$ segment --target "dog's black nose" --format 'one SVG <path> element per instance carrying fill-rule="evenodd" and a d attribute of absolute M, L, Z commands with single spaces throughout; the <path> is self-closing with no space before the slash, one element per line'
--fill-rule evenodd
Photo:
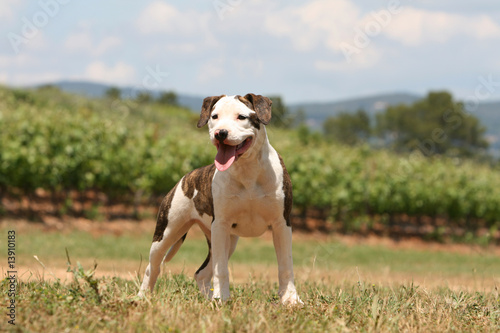
<path fill-rule="evenodd" d="M 215 133 L 215 137 L 218 141 L 222 142 L 226 139 L 228 135 L 228 131 L 225 129 L 221 129 Z"/>

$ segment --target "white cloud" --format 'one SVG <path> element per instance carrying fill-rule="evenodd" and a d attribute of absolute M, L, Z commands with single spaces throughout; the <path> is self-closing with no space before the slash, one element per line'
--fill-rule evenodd
<path fill-rule="evenodd" d="M 200 22 L 204 15 L 194 11 L 181 12 L 173 6 L 161 1 L 154 1 L 144 9 L 136 21 L 136 25 L 141 32 L 145 34 L 164 33 L 170 34 L 175 33 L 190 34 L 196 32 Z"/>
<path fill-rule="evenodd" d="M 314 60 L 314 67 L 319 70 L 340 71 L 374 67 L 382 60 L 384 54 L 389 49 L 377 47 L 375 39 L 381 36 L 385 36 L 400 44 L 392 46 L 417 46 L 435 42 L 445 43 L 456 37 L 461 37 L 479 40 L 500 38 L 500 25 L 487 15 L 461 15 L 444 12 L 410 8 L 404 3 L 394 2 L 367 14 L 363 13 L 354 0 L 315 0 L 298 5 L 290 5 L 269 15 L 266 21 L 266 28 L 272 35 L 288 38 L 297 51 L 311 53 L 323 49 L 331 55 L 332 59 L 323 58 Z"/>
<path fill-rule="evenodd" d="M 133 83 L 136 75 L 135 69 L 130 65 L 124 62 L 118 62 L 113 66 L 107 66 L 104 62 L 100 61 L 95 61 L 87 66 L 84 75 L 85 79 L 88 79 L 93 81 L 110 83 L 119 84 L 128 84 Z"/>
<path fill-rule="evenodd" d="M 500 25 L 495 22 L 489 17 L 485 15 L 481 15 L 474 18 L 475 22 L 471 22 L 474 26 L 474 31 L 473 35 L 479 39 L 500 38 Z"/>
<path fill-rule="evenodd" d="M 7 73 L 0 73 L 0 84 L 7 84 L 11 83 L 9 81 L 9 77 Z"/>
<path fill-rule="evenodd" d="M 290 38 L 296 49 L 303 51 L 307 51 L 325 43 L 331 49 L 338 50 L 338 44 L 351 36 L 353 26 L 359 20 L 360 12 L 359 8 L 350 1 L 346 0 L 330 1 L 332 0 L 315 0 L 302 6 L 290 7 L 268 16 L 266 22 L 266 26 L 269 32 L 275 35 Z"/>
<path fill-rule="evenodd" d="M 289 38 L 297 50 L 309 51 L 320 45 L 324 45 L 332 51 L 339 52 L 341 43 L 352 43 L 358 31 L 375 27 L 375 35 L 383 34 L 405 45 L 418 45 L 428 42 L 445 42 L 456 36 L 465 36 L 477 39 L 500 38 L 500 25 L 487 15 L 468 16 L 443 12 L 418 9 L 401 4 L 397 6 L 388 5 L 363 16 L 359 7 L 351 0 L 315 0 L 300 6 L 290 6 L 267 17 L 266 25 L 269 32 L 275 35 Z"/>
<path fill-rule="evenodd" d="M 12 31 L 6 36 L 8 37 L 4 40 L 8 42 L 9 46 L 8 51 L 14 53 L 12 54 L 17 54 L 29 52 L 35 52 L 47 49 L 49 48 L 49 40 L 46 36 L 43 30 L 37 29 L 33 34 L 27 37 L 17 32 Z"/>
<path fill-rule="evenodd" d="M 93 56 L 100 56 L 104 54 L 108 51 L 122 44 L 122 39 L 112 36 L 104 37 L 99 43 L 94 43 L 90 34 L 86 32 L 82 32 L 69 36 L 64 44 L 65 48 L 71 52 L 85 52 Z"/>
<path fill-rule="evenodd" d="M 106 53 L 107 51 L 112 49 L 122 44 L 122 43 L 121 39 L 113 36 L 110 36 L 105 38 L 95 47 L 94 52 L 98 55 Z"/>
<path fill-rule="evenodd" d="M 339 61 L 323 60 L 318 60 L 314 62 L 314 67 L 321 71 L 327 71 L 344 72 L 349 71 L 369 68 L 374 66 L 381 60 L 383 52 L 375 47 L 371 47 L 358 51 L 360 52 L 352 56 L 351 59 L 343 59 Z"/>
<path fill-rule="evenodd" d="M 400 13 L 394 16 L 391 23 L 384 30 L 384 34 L 393 39 L 405 45 L 414 46 L 418 46 L 430 42 L 445 42 L 454 37 L 470 37 L 477 39 L 500 38 L 500 26 L 494 22 L 491 18 L 485 15 L 477 16 L 467 16 L 442 12 L 434 12 L 411 8 L 404 8 Z"/>
<path fill-rule="evenodd" d="M 190 54 L 194 53 L 197 49 L 197 45 L 195 43 L 191 43 L 185 42 L 187 43 L 180 42 L 182 43 L 175 43 L 169 44 L 165 46 L 165 50 L 170 53 L 186 54 Z"/>
<path fill-rule="evenodd" d="M 332 59 L 313 60 L 314 68 L 320 71 L 344 71 L 355 70 L 372 67 L 382 58 L 382 50 L 374 47 L 370 41 L 361 47 L 353 44 L 355 41 L 357 28 L 366 20 L 359 7 L 349 0 L 340 0 L 336 1 L 326 0 L 316 0 L 300 6 L 290 7 L 268 16 L 266 26 L 271 33 L 275 35 L 289 38 L 296 50 L 303 52 L 315 52 L 319 49 L 325 49 Z M 351 55 L 345 49 L 346 43 L 354 51 Z"/>
<path fill-rule="evenodd" d="M 17 11 L 17 7 L 18 7 L 23 4 L 24 4 L 24 1 L 14 0 L 4 0 L 0 1 L 0 19 L 4 21 L 7 20 L 7 21 L 11 21 L 16 18 L 15 12 Z"/>
<path fill-rule="evenodd" d="M 222 58 L 218 58 L 209 61 L 203 64 L 198 72 L 198 76 L 197 78 L 198 82 L 203 83 L 208 83 L 212 80 L 218 79 L 224 76 L 225 72 L 224 64 L 227 62 Z"/>
<path fill-rule="evenodd" d="M 41 72 L 31 72 L 19 73 L 17 72 L 13 74 L 3 74 L 1 80 L 3 80 L 10 85 L 15 85 L 26 86 L 40 84 L 49 82 L 53 82 L 59 80 L 64 76 L 60 73 L 53 71 L 45 71 Z"/>
<path fill-rule="evenodd" d="M 6 70 L 13 67 L 24 67 L 32 64 L 35 60 L 30 56 L 26 53 L 20 53 L 19 55 L 9 56 L 4 55 L 0 55 L 0 68 L 2 68 Z"/>
<path fill-rule="evenodd" d="M 67 38 L 64 45 L 68 50 L 73 51 L 78 51 L 84 49 L 88 49 L 92 47 L 92 43 L 90 34 L 86 33 L 79 33 L 71 35 Z"/>

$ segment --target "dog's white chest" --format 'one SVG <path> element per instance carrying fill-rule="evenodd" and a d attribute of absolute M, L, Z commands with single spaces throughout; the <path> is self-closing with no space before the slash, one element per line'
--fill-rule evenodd
<path fill-rule="evenodd" d="M 242 237 L 256 237 L 261 235 L 272 226 L 273 222 L 277 221 L 283 213 L 282 209 L 277 211 L 276 206 L 276 202 L 269 197 L 251 200 L 236 200 L 234 206 L 232 205 L 226 209 L 226 213 L 230 216 L 234 217 L 233 223 L 231 225 L 231 233 L 235 234 Z"/>
<path fill-rule="evenodd" d="M 214 188 L 214 210 L 217 220 L 227 224 L 231 229 L 231 233 L 243 237 L 256 237 L 261 235 L 270 227 L 283 216 L 283 204 L 284 194 L 282 190 L 282 185 L 278 182 L 257 181 L 252 183 L 238 182 L 232 182 L 224 187 L 218 186 Z"/>

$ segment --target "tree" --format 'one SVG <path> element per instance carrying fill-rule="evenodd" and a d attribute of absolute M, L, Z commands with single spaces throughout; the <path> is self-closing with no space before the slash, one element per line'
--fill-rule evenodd
<path fill-rule="evenodd" d="M 61 91 L 59 87 L 55 85 L 51 84 L 44 84 L 39 86 L 38 86 L 37 90 L 40 91 L 45 91 L 49 90 L 57 92 Z"/>
<path fill-rule="evenodd" d="M 121 91 L 119 88 L 115 87 L 111 87 L 106 90 L 105 95 L 108 99 L 115 100 L 117 100 L 121 98 Z"/>
<path fill-rule="evenodd" d="M 376 122 L 377 134 L 397 151 L 407 151 L 420 150 L 424 155 L 429 156 L 436 154 L 448 154 L 466 156 L 471 156 L 486 148 L 488 144 L 484 137 L 485 129 L 476 117 L 467 113 L 464 107 L 463 103 L 454 101 L 450 92 L 430 92 L 427 97 L 410 105 L 401 105 L 390 107 L 383 113 L 377 115 Z"/>
<path fill-rule="evenodd" d="M 288 109 L 280 96 L 272 96 L 270 98 L 272 102 L 272 117 L 270 123 L 270 125 L 283 128 L 290 128 L 293 123 L 293 117 L 291 117 Z"/>
<path fill-rule="evenodd" d="M 370 123 L 370 119 L 367 113 L 363 110 L 359 110 L 355 113 L 341 112 L 336 116 L 330 117 L 325 120 L 323 124 L 323 129 L 325 137 L 345 144 L 352 145 L 358 144 L 365 141 L 369 138 L 371 132 Z"/>
<path fill-rule="evenodd" d="M 293 127 L 298 127 L 307 126 L 307 115 L 304 109 L 303 108 L 299 108 L 296 112 L 293 118 Z"/>
<path fill-rule="evenodd" d="M 162 92 L 160 96 L 158 97 L 157 101 L 161 104 L 174 106 L 178 106 L 178 98 L 176 93 L 172 91 L 168 91 L 166 92 Z"/>
<path fill-rule="evenodd" d="M 149 103 L 153 100 L 152 96 L 150 93 L 143 91 L 144 92 L 139 92 L 136 97 L 136 100 L 137 102 L 142 104 Z"/>

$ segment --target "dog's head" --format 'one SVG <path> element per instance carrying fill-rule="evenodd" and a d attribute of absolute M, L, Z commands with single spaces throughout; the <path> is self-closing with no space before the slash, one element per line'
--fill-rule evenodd
<path fill-rule="evenodd" d="M 243 97 L 238 95 L 234 96 L 228 96 L 224 95 L 205 98 L 202 107 L 199 121 L 197 127 L 201 127 L 208 123 L 210 137 L 212 142 L 217 148 L 217 154 L 215 158 L 215 165 L 219 171 L 225 171 L 241 156 L 248 151 L 254 146 L 257 135 L 262 125 L 267 125 L 271 118 L 271 107 L 272 103 L 270 99 L 260 95 L 248 94 Z"/>

